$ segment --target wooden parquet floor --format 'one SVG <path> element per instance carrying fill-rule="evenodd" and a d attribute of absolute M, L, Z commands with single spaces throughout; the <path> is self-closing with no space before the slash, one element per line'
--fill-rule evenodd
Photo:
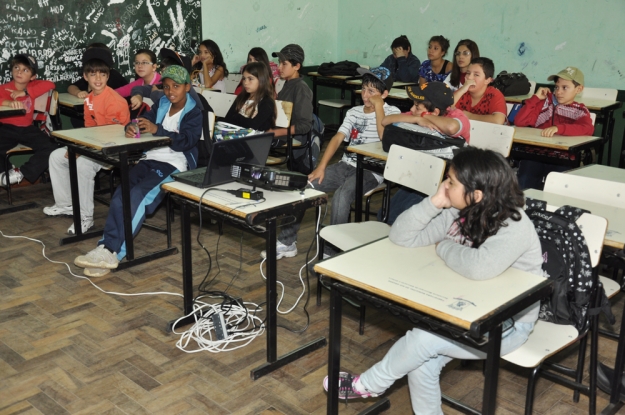
<path fill-rule="evenodd" d="M 240 350 L 215 354 L 207 352 L 188 354 L 176 348 L 177 335 L 166 332 L 167 322 L 181 316 L 181 297 L 168 295 L 128 295 L 159 291 L 181 293 L 181 258 L 179 254 L 92 280 L 100 290 L 87 280 L 71 275 L 65 265 L 43 259 L 41 244 L 23 239 L 0 237 L 0 415 L 125 414 L 276 414 L 297 415 L 325 413 L 326 396 L 321 383 L 327 371 L 327 346 L 257 381 L 250 380 L 250 370 L 265 362 L 265 335 Z M 217 229 L 216 225 L 203 225 L 201 238 L 212 256 L 214 269 L 218 258 L 221 271 L 210 288 L 217 290 L 227 290 L 231 294 L 256 303 L 264 302 L 264 283 L 259 273 L 259 252 L 265 246 L 262 239 L 246 233 L 240 246 L 241 232 L 225 225 L 217 256 Z M 19 188 L 15 193 L 16 203 L 36 199 L 40 208 L 0 216 L 0 230 L 6 235 L 20 235 L 41 240 L 45 245 L 45 253 L 51 260 L 69 263 L 73 273 L 81 272 L 73 264 L 74 257 L 95 247 L 96 239 L 59 247 L 58 241 L 70 224 L 70 218 L 45 218 L 40 207 L 53 204 L 50 183 Z M 368 310 L 365 335 L 358 335 L 357 311 L 346 305 L 343 334 L 342 367 L 357 374 L 379 360 L 408 327 L 405 323 L 373 310 Z M 481 405 L 482 387 L 481 365 L 475 363 L 463 368 L 453 361 L 446 369 L 441 378 L 443 392 L 474 406 Z M 279 355 L 320 336 L 327 336 L 329 297 L 326 292 L 319 308 L 312 297 L 307 307 L 310 318 L 308 329 L 299 335 L 281 327 L 278 334 Z M 587 398 L 573 404 L 569 390 L 542 379 L 538 382 L 535 414 L 587 414 Z M 301 289 L 297 274 L 313 235 L 313 211 L 309 211 L 300 236 L 300 255 L 279 261 L 279 278 L 287 286 L 282 310 L 292 306 Z M 523 414 L 526 380 L 525 371 L 504 366 L 501 371 L 497 414 Z M 389 414 L 411 414 L 407 384 L 405 379 L 396 383 L 388 393 L 392 405 Z M 144 228 L 135 240 L 140 253 L 165 245 L 165 236 Z M 294 330 L 303 329 L 307 321 L 301 302 L 293 313 L 279 317 L 279 323 Z M 193 251 L 195 284 L 199 284 L 207 268 L 208 258 L 195 241 Z M 602 338 L 600 361 L 613 364 L 616 343 Z M 357 401 L 341 406 L 341 414 L 355 414 L 370 403 Z M 108 208 L 96 202 L 96 226 L 103 226 Z M 180 246 L 180 221 L 174 223 L 174 245 Z M 164 225 L 164 210 L 159 210 L 151 222 Z M 607 395 L 599 391 L 598 409 L 607 405 Z M 623 299 L 619 297 L 613 308 L 620 316 Z M 454 410 L 444 406 L 445 414 L 456 414 Z M 314 280 L 310 282 L 313 294 L 317 284 Z M 198 232 L 197 217 L 192 230 Z M 566 361 L 576 353 L 572 349 Z"/>

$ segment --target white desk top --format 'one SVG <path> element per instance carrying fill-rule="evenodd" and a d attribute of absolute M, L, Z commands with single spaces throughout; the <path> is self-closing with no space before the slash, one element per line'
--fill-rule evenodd
<path fill-rule="evenodd" d="M 100 151 L 105 147 L 109 147 L 134 144 L 153 141 L 160 141 L 167 138 L 146 133 L 142 133 L 140 138 L 129 138 L 125 137 L 124 126 L 118 125 L 108 125 L 104 126 L 66 130 L 59 130 L 52 132 L 52 135 L 61 138 L 68 140 L 77 144 L 92 148 Z"/>
<path fill-rule="evenodd" d="M 79 98 L 75 96 L 68 93 L 60 93 L 58 94 L 59 104 L 61 105 L 71 107 L 84 104 L 84 98 Z"/>
<path fill-rule="evenodd" d="M 417 248 L 405 248 L 394 244 L 387 238 L 317 263 L 315 267 L 316 271 L 412 308 L 469 330 L 471 323 L 485 317 L 517 296 L 543 282 L 544 278 L 515 269 L 511 267 L 498 277 L 484 281 L 473 281 L 458 274 L 446 266 L 443 260 L 436 254 L 434 245 Z"/>
<path fill-rule="evenodd" d="M 526 189 L 524 193 L 526 197 L 546 201 L 547 204 L 557 208 L 564 205 L 568 205 L 584 209 L 589 211 L 594 215 L 600 216 L 606 218 L 608 222 L 608 227 L 604 241 L 604 245 L 620 249 L 625 248 L 625 207 L 620 209 L 616 207 L 609 206 L 588 201 L 532 189 Z"/>
<path fill-rule="evenodd" d="M 162 185 L 162 189 L 198 202 L 203 193 L 202 203 L 206 205 L 245 219 L 248 215 L 264 211 L 280 206 L 300 201 L 322 197 L 327 198 L 324 192 L 306 188 L 303 195 L 298 191 L 272 191 L 261 189 L 266 200 L 261 203 L 256 202 L 239 198 L 231 194 L 216 190 L 209 190 L 209 189 L 232 190 L 243 188 L 252 189 L 252 187 L 238 182 L 233 182 L 205 189 L 174 181 Z"/>
<path fill-rule="evenodd" d="M 396 88 L 398 89 L 403 88 L 407 86 L 411 86 L 419 84 L 416 82 L 402 82 L 396 81 L 392 83 L 392 88 Z M 352 85 L 362 85 L 362 79 L 354 79 L 356 80 L 351 80 L 346 82 L 347 84 Z"/>
<path fill-rule="evenodd" d="M 334 75 L 330 75 L 326 76 L 322 75 L 317 72 L 308 72 L 307 74 L 308 76 L 317 77 L 329 78 L 341 80 L 346 80 L 356 77 L 354 76 Z"/>
<path fill-rule="evenodd" d="M 601 137 L 587 136 L 567 136 L 555 135 L 552 137 L 544 137 L 540 135 L 543 130 L 529 127 L 515 127 L 513 142 L 519 144 L 524 144 L 563 150 L 567 150 L 571 147 L 579 146 L 584 144 L 602 139 Z"/>
<path fill-rule="evenodd" d="M 579 176 L 604 180 L 621 183 L 625 183 L 625 169 L 614 167 L 606 166 L 602 165 L 592 164 L 575 169 L 567 172 L 567 174 L 571 174 Z"/>
<path fill-rule="evenodd" d="M 25 109 L 15 109 L 8 106 L 0 105 L 0 118 L 3 117 L 8 117 L 18 115 L 25 114 Z"/>
<path fill-rule="evenodd" d="M 599 111 L 605 108 L 618 104 L 618 101 L 614 101 L 606 100 L 595 98 L 586 98 L 577 96 L 574 101 L 584 104 L 589 110 Z M 505 97 L 506 102 L 513 103 L 521 103 L 526 100 L 532 97 L 535 94 L 528 94 L 524 95 L 516 96 L 511 96 Z"/>
<path fill-rule="evenodd" d="M 381 160 L 386 161 L 388 157 L 388 153 L 383 150 L 381 141 L 377 141 L 377 142 L 348 146 L 347 151 L 352 152 L 357 154 L 361 154 L 368 157 L 372 157 Z"/>

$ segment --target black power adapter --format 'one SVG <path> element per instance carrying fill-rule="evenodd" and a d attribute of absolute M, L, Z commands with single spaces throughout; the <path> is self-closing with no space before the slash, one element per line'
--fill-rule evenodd
<path fill-rule="evenodd" d="M 228 190 L 227 192 L 236 196 L 237 197 L 250 200 L 260 200 L 264 199 L 263 193 L 262 191 L 245 189 L 241 188 L 237 190 Z"/>

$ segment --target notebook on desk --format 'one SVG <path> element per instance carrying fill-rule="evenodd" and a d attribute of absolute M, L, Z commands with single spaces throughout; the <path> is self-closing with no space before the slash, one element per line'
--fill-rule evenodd
<path fill-rule="evenodd" d="M 231 165 L 236 162 L 248 163 L 258 165 L 265 165 L 274 135 L 273 133 L 265 133 L 241 138 L 217 142 L 212 145 L 212 149 L 207 167 L 174 174 L 171 176 L 177 181 L 197 187 L 204 188 L 214 186 L 233 181 L 235 181 L 231 174 Z"/>

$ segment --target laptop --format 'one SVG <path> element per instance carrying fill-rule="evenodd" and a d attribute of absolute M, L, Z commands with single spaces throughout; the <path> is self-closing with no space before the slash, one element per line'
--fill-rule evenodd
<path fill-rule="evenodd" d="M 207 167 L 174 174 L 171 176 L 177 181 L 200 188 L 205 188 L 231 182 L 235 180 L 232 176 L 231 171 L 231 166 L 236 162 L 255 164 L 264 166 L 266 162 L 274 135 L 273 133 L 262 133 L 264 134 L 252 135 L 236 139 L 226 140 L 213 143 L 211 152 Z"/>

